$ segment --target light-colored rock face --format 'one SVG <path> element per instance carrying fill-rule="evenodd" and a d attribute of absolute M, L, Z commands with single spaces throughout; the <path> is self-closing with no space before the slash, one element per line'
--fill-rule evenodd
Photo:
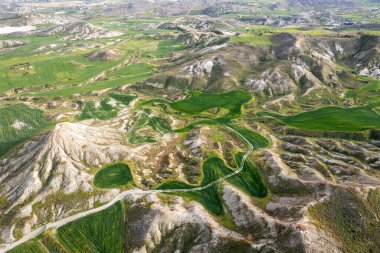
<path fill-rule="evenodd" d="M 88 191 L 92 188 L 91 184 L 92 178 L 88 173 L 89 168 L 95 167 L 116 161 L 125 160 L 127 152 L 127 148 L 121 145 L 122 137 L 116 130 L 103 126 L 99 127 L 78 123 L 61 123 L 56 126 L 54 130 L 28 143 L 16 153 L 3 160 L 0 166 L 1 173 L 0 180 L 4 186 L 4 191 L 11 202 L 16 201 L 15 204 L 24 201 L 34 193 L 40 192 L 44 183 L 44 192 L 53 192 L 62 189 L 67 193 L 71 193 L 80 190 Z"/>
<path fill-rule="evenodd" d="M 28 32 L 19 32 L 11 33 L 10 36 L 20 37 L 29 36 L 49 36 L 57 34 L 69 34 L 61 40 L 65 41 L 84 40 L 88 40 L 102 38 L 108 38 L 115 37 L 123 35 L 123 32 L 113 31 L 108 31 L 85 22 L 80 21 L 74 22 L 41 29 L 36 30 Z"/>
<path fill-rule="evenodd" d="M 1 41 L 0 42 L 0 50 L 2 49 L 18 47 L 18 46 L 22 46 L 27 44 L 27 43 L 23 41 L 13 40 L 3 40 Z M 1 35 L 1 31 L 0 33 Z"/>
<path fill-rule="evenodd" d="M 248 88 L 250 90 L 255 94 L 263 96 L 276 96 L 288 94 L 295 91 L 297 88 L 296 84 L 286 75 L 284 75 L 279 69 L 274 69 L 276 70 L 263 72 L 260 77 L 248 77 L 243 86 Z"/>

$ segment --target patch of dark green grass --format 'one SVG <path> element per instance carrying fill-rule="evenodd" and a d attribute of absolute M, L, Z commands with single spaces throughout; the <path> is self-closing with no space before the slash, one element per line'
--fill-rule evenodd
<path fill-rule="evenodd" d="M 258 149 L 267 147 L 269 143 L 267 139 L 261 135 L 246 128 L 236 125 L 235 124 L 227 123 L 227 125 L 235 131 L 241 134 L 244 138 L 250 142 L 250 144 L 255 148 L 253 149 Z"/>
<path fill-rule="evenodd" d="M 271 116 L 283 123 L 289 126 L 296 128 L 308 130 L 329 131 L 337 131 L 348 132 L 363 131 L 371 129 L 380 129 L 380 115 L 373 110 L 375 103 L 367 106 L 359 107 L 341 108 L 343 107 L 325 107 L 317 109 L 313 111 L 305 112 L 296 115 L 290 116 L 277 115 L 277 114 L 264 113 L 258 114 L 264 116 Z"/>
<path fill-rule="evenodd" d="M 65 225 L 61 227 L 57 230 L 57 234 L 60 241 L 65 248 L 70 253 L 97 252 L 118 253 L 123 252 L 124 228 L 124 207 L 122 203 L 119 202 L 114 205 L 100 212 L 87 216 L 76 221 Z"/>
<path fill-rule="evenodd" d="M 129 105 L 134 99 L 136 99 L 137 96 L 135 95 L 125 94 L 111 93 L 108 95 L 112 98 L 125 105 Z"/>
<path fill-rule="evenodd" d="M 127 184 L 134 181 L 133 180 L 133 179 L 130 169 L 128 165 L 124 163 L 115 163 L 117 164 L 112 164 L 107 166 L 103 168 L 99 171 L 96 174 L 94 178 L 94 184 L 96 187 L 103 188 L 116 188 L 121 186 L 125 186 Z"/>
<path fill-rule="evenodd" d="M 223 108 L 229 111 L 228 115 L 225 115 L 224 118 L 235 118 L 240 116 L 241 112 L 241 106 L 246 103 L 250 101 L 252 97 L 247 91 L 243 90 L 233 90 L 228 92 L 222 93 L 210 93 L 195 91 L 190 92 L 190 97 L 171 103 L 171 107 L 176 110 L 182 112 L 192 115 L 199 114 L 207 110 L 215 108 Z"/>
<path fill-rule="evenodd" d="M 242 172 L 234 176 L 227 179 L 228 182 L 246 192 L 252 196 L 259 197 L 266 197 L 268 190 L 257 168 L 253 163 L 246 161 Z M 179 195 L 198 202 L 201 204 L 213 214 L 219 216 L 224 214 L 223 204 L 220 191 L 221 183 L 219 183 L 200 191 L 169 193 L 170 194 Z M 199 186 L 203 186 L 204 186 L 224 176 L 231 174 L 234 170 L 228 167 L 223 160 L 217 157 L 211 157 L 204 162 L 203 167 L 203 178 Z M 177 181 L 172 181 L 163 184 L 157 188 L 160 189 L 190 189 L 198 186 L 192 185 Z M 242 160 L 243 154 L 239 153 L 234 158 Z"/>

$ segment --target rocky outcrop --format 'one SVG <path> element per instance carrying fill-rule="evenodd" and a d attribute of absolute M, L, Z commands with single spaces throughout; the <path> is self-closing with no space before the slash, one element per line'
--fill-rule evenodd
<path fill-rule="evenodd" d="M 77 21 L 79 22 L 74 22 L 66 24 L 49 27 L 28 32 L 24 32 L 16 33 L 9 34 L 9 36 L 17 37 L 34 36 L 38 36 L 42 37 L 60 34 L 67 35 L 63 40 L 88 40 L 100 38 L 107 38 L 120 36 L 124 33 L 118 32 L 108 31 L 83 21 Z"/>
<path fill-rule="evenodd" d="M 185 250 L 189 252 L 219 252 L 238 245 L 245 252 L 249 252 L 251 247 L 250 243 L 245 240 L 243 236 L 238 233 L 225 228 L 215 221 L 213 217 L 201 206 L 197 202 L 185 203 L 182 198 L 175 197 L 171 203 L 165 203 L 155 195 L 153 194 L 145 197 L 132 197 L 126 200 L 132 204 L 126 209 L 125 232 L 126 251 L 131 252 L 182 252 Z"/>
<path fill-rule="evenodd" d="M 118 60 L 122 57 L 123 53 L 121 52 L 109 49 L 105 49 L 103 50 L 96 50 L 87 54 L 87 58 L 92 61 L 114 61 Z"/>

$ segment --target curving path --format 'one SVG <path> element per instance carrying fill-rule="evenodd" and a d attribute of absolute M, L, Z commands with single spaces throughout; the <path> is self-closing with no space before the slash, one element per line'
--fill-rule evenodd
<path fill-rule="evenodd" d="M 243 170 L 245 163 L 248 158 L 253 152 L 254 148 L 248 140 L 242 135 L 238 132 L 228 126 L 224 126 L 234 132 L 238 135 L 248 144 L 249 148 L 247 152 L 243 157 L 241 165 L 237 170 L 206 185 L 199 187 L 192 188 L 186 189 L 174 189 L 152 190 L 148 190 L 134 189 L 123 192 L 116 196 L 113 200 L 106 204 L 99 207 L 82 212 L 62 219 L 58 221 L 46 224 L 32 231 L 32 232 L 13 243 L 0 250 L 0 253 L 3 253 L 12 249 L 38 236 L 44 232 L 49 229 L 55 228 L 56 229 L 68 223 L 79 219 L 84 217 L 101 211 L 106 209 L 110 207 L 130 194 L 142 194 L 142 195 L 154 193 L 169 193 L 184 192 L 201 191 L 219 183 L 225 180 L 238 174 Z"/>

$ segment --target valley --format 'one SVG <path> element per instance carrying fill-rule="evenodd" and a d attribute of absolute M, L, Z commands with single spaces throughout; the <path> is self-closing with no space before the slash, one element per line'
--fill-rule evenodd
<path fill-rule="evenodd" d="M 380 5 L 377 1 L 261 0 L 211 1 L 207 0 L 149 1 L 122 0 L 54 1 L 4 0 L 0 6 L 0 252 L 22 253 L 129 252 L 378 252 L 380 188 Z"/>

